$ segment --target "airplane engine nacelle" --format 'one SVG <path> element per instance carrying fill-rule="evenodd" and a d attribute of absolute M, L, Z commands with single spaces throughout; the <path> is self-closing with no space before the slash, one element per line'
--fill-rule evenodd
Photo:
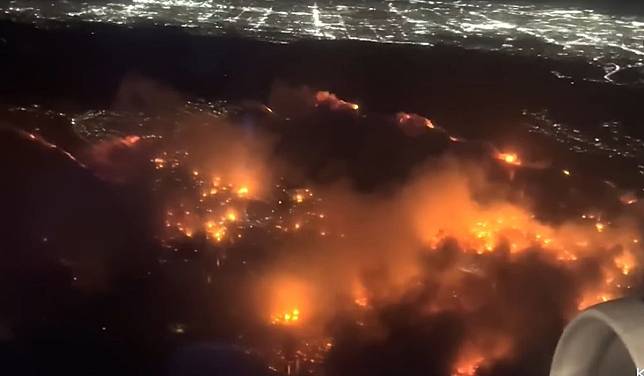
<path fill-rule="evenodd" d="M 644 301 L 629 298 L 611 301 L 593 306 L 584 311 L 567 325 L 557 345 L 552 364 L 550 376 L 641 376 L 637 372 L 644 367 Z"/>

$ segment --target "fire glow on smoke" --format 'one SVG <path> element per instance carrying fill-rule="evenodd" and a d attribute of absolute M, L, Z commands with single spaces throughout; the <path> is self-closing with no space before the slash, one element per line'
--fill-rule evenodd
<path fill-rule="evenodd" d="M 516 312 L 497 303 L 505 299 L 500 280 L 531 263 L 531 257 L 575 282 L 573 299 L 564 303 L 562 314 L 569 318 L 579 309 L 628 294 L 636 282 L 639 271 L 640 237 L 636 220 L 626 215 L 604 219 L 602 213 L 588 212 L 554 225 L 541 220 L 532 212 L 530 203 L 510 199 L 510 182 L 517 169 L 528 168 L 518 151 L 492 151 L 488 157 L 508 173 L 506 182 L 488 180 L 484 169 L 454 158 L 441 161 L 438 166 L 422 167 L 394 192 L 382 197 L 354 192 L 345 185 L 292 186 L 279 178 L 274 163 L 270 160 L 271 136 L 256 134 L 250 135 L 223 121 L 208 129 L 188 134 L 189 143 L 167 143 L 150 161 L 166 194 L 161 239 L 169 247 L 203 238 L 218 255 L 217 263 L 225 262 L 226 250 L 245 239 L 250 230 L 260 228 L 279 238 L 275 260 L 258 283 L 263 294 L 255 299 L 261 321 L 310 342 L 313 335 L 325 353 L 333 348 L 333 333 L 327 333 L 326 324 L 337 315 L 349 315 L 359 327 L 373 328 L 374 334 L 383 329 L 376 313 L 379 309 L 416 297 L 420 314 L 428 318 L 451 312 L 476 319 L 466 321 L 464 337 L 450 371 L 455 376 L 472 375 L 516 354 L 519 327 L 529 318 L 515 319 Z M 391 123 L 410 136 L 423 132 L 444 132 L 451 142 L 464 142 L 422 116 L 398 112 Z M 359 106 L 322 90 L 313 95 L 314 107 L 325 106 L 331 111 L 358 112 Z M 142 142 L 138 136 L 128 136 L 115 144 L 135 148 Z M 526 289 L 548 288 L 549 281 L 531 280 Z M 259 214 L 251 208 L 259 202 L 270 208 Z M 95 152 L 102 164 L 106 158 L 103 146 Z M 636 205 L 636 197 L 623 198 L 624 205 Z M 301 349 L 303 359 L 318 359 Z M 594 265 L 592 276 L 586 276 L 588 263 Z M 563 169 L 564 179 L 573 173 Z"/>

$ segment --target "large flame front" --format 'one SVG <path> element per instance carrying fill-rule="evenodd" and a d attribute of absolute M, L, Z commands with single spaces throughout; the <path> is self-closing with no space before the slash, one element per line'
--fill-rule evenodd
<path fill-rule="evenodd" d="M 228 147 L 247 136 L 232 131 L 233 141 L 227 139 L 221 148 L 225 156 L 199 158 L 182 149 L 164 151 L 150 160 L 155 170 L 173 189 L 165 197 L 165 228 L 161 237 L 175 252 L 184 241 L 194 245 L 203 238 L 216 252 L 225 253 L 252 232 L 263 231 L 278 245 L 265 245 L 272 257 L 269 268 L 254 270 L 259 276 L 257 305 L 261 322 L 276 331 L 283 330 L 299 338 L 316 332 L 317 342 L 308 337 L 300 352 L 304 355 L 312 342 L 323 343 L 321 352 L 332 351 L 334 344 L 326 328 L 328 323 L 339 316 L 348 316 L 359 326 L 386 338 L 382 315 L 376 314 L 400 302 L 417 299 L 415 309 L 427 320 L 439 314 L 455 313 L 465 318 L 465 335 L 451 368 L 453 376 L 470 376 L 500 360 L 512 358 L 518 350 L 517 316 L 522 314 L 496 303 L 506 296 L 499 286 L 504 278 L 521 280 L 511 270 L 532 263 L 542 263 L 564 276 L 561 280 L 572 285 L 560 287 L 572 291 L 560 308 L 567 318 L 577 309 L 628 294 L 639 272 L 640 236 L 636 221 L 624 215 L 608 215 L 600 211 L 574 214 L 556 224 L 536 217 L 528 203 L 511 199 L 511 180 L 489 182 L 484 176 L 483 167 L 450 161 L 439 166 L 425 169 L 386 196 L 360 194 L 344 187 L 290 185 L 274 176 L 262 153 L 257 155 L 243 147 Z M 467 143 L 465 139 L 452 136 L 423 116 L 400 112 L 394 121 L 404 134 L 415 136 L 424 132 L 443 134 L 450 142 Z M 499 152 L 492 148 L 493 152 L 484 156 L 512 173 L 533 167 L 527 157 L 514 151 Z M 359 105 L 341 99 L 327 91 L 315 93 L 315 103 L 333 110 L 356 111 Z M 632 195 L 623 195 L 616 201 L 630 207 L 637 206 L 637 198 Z M 118 143 L 129 148 L 140 141 L 135 138 L 124 138 Z M 569 180 L 576 179 L 569 170 L 557 170 L 557 176 Z M 260 214 L 250 212 L 253 206 L 263 207 Z M 249 240 L 245 247 L 252 249 L 258 245 Z"/>

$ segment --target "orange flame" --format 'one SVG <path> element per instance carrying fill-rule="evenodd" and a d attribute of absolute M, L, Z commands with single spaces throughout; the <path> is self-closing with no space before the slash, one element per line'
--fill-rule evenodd
<path fill-rule="evenodd" d="M 510 165 L 518 166 L 522 166 L 522 162 L 519 157 L 518 154 L 510 152 L 504 153 L 500 152 L 502 153 L 497 153 L 496 158 Z"/>
<path fill-rule="evenodd" d="M 324 105 L 328 106 L 331 110 L 345 110 L 356 111 L 360 108 L 358 104 L 353 103 L 340 99 L 334 94 L 327 91 L 318 91 L 315 95 L 316 106 Z"/>

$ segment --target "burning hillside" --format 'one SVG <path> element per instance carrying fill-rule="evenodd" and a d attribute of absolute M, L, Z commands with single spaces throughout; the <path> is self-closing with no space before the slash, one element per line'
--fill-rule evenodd
<path fill-rule="evenodd" d="M 384 375 L 406 370 L 406 374 L 438 374 L 458 376 L 529 373 L 542 374 L 562 325 L 579 309 L 620 296 L 638 294 L 641 274 L 641 208 L 634 194 L 625 195 L 615 188 L 602 201 L 583 207 L 597 193 L 568 170 L 532 161 L 515 147 L 505 151 L 489 143 L 457 137 L 425 116 L 407 113 L 372 117 L 356 104 L 325 91 L 315 92 L 305 88 L 274 92 L 275 105 L 248 105 L 220 113 L 194 102 L 178 106 L 177 116 L 159 125 L 151 121 L 137 133 L 129 131 L 90 141 L 79 150 L 66 152 L 79 168 L 89 170 L 105 185 L 134 190 L 148 201 L 146 215 L 153 225 L 149 241 L 155 244 L 153 257 L 167 289 L 179 289 L 176 300 L 188 302 L 173 314 L 172 334 L 204 338 L 198 329 L 210 326 L 227 312 L 238 321 L 214 334 L 226 333 L 234 344 L 259 357 L 277 374 Z M 545 196 L 532 195 L 531 186 L 559 185 L 575 192 L 575 205 L 564 201 L 565 219 L 542 208 L 562 199 L 557 191 Z M 201 303 L 191 296 L 208 296 L 217 290 L 217 308 L 197 315 Z M 64 266 L 77 275 L 84 260 L 61 253 Z M 305 106 L 284 106 L 292 90 L 306 94 Z M 30 135 L 24 140 L 49 147 L 44 135 Z M 350 172 L 356 169 L 368 176 L 369 190 Z M 306 138 L 288 138 L 304 130 L 313 136 Z M 83 129 L 91 133 L 93 118 L 84 122 Z M 329 131 L 338 144 L 324 144 Z M 386 141 L 388 154 L 378 154 Z M 79 279 L 92 280 L 92 275 L 79 275 Z"/>

